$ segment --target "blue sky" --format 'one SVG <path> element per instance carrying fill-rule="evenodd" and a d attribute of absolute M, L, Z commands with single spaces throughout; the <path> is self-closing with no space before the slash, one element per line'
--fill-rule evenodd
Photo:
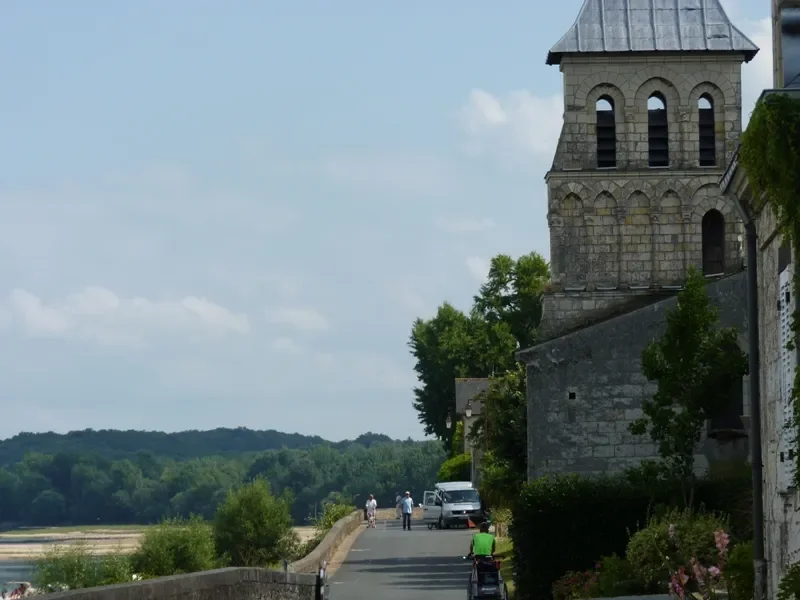
<path fill-rule="evenodd" d="M 27 431 L 109 428 L 175 430 L 233 426 L 303 432 L 338 440 L 372 429 L 396 437 L 423 436 L 411 403 L 414 378 L 407 342 L 413 318 L 430 315 L 444 299 L 466 309 L 494 253 L 548 252 L 544 177 L 561 127 L 561 75 L 543 63 L 547 52 L 573 22 L 583 0 L 548 3 L 545 19 L 539 2 L 516 0 L 503 3 L 320 1 L 171 1 L 39 3 L 5 0 L 0 8 L 0 259 L 0 438 Z M 771 78 L 768 0 L 727 0 L 730 17 L 763 51 L 743 72 L 745 113 Z"/>

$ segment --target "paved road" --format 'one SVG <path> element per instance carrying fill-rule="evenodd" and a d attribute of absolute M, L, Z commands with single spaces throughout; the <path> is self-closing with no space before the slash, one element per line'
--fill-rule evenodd
<path fill-rule="evenodd" d="M 465 600 L 470 563 L 461 559 L 468 550 L 471 533 L 468 529 L 430 530 L 415 520 L 411 531 L 403 531 L 399 520 L 378 521 L 375 529 L 368 529 L 356 540 L 345 561 L 330 580 L 330 600 L 442 600 Z"/>

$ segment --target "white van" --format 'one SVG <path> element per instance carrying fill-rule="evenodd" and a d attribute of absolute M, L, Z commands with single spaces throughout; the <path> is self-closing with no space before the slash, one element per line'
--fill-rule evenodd
<path fill-rule="evenodd" d="M 429 529 L 438 528 L 436 529 L 448 528 L 452 525 L 467 525 L 469 520 L 480 521 L 483 517 L 483 513 L 480 498 L 478 492 L 470 482 L 445 482 L 436 484 L 434 491 L 424 491 L 423 507 L 424 521 Z"/>

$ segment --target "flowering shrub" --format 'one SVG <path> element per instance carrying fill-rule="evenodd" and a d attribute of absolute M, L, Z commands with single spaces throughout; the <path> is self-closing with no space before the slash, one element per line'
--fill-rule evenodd
<path fill-rule="evenodd" d="M 708 515 L 694 515 L 688 511 L 683 513 L 673 513 L 669 516 L 681 518 L 678 523 L 666 523 L 666 547 L 662 546 L 660 536 L 646 535 L 647 530 L 638 532 L 638 543 L 651 542 L 651 552 L 660 556 L 662 572 L 667 576 L 667 588 L 672 596 L 681 600 L 714 600 L 723 594 L 727 599 L 740 600 L 733 592 L 737 586 L 731 586 L 725 577 L 725 571 L 728 564 L 730 539 L 728 534 L 721 526 L 697 539 L 692 534 L 692 525 L 697 533 L 703 529 L 697 527 L 698 522 L 709 525 Z M 656 522 L 655 529 L 660 533 L 660 527 L 664 525 L 663 520 Z M 648 572 L 648 577 L 654 578 L 657 576 Z M 749 600 L 743 596 L 741 600 Z"/>
<path fill-rule="evenodd" d="M 695 558 L 691 557 L 691 576 L 685 572 L 685 567 L 681 566 L 676 571 L 670 568 L 671 574 L 669 585 L 670 592 L 679 599 L 684 600 L 688 597 L 700 600 L 713 600 L 718 597 L 720 591 L 724 592 L 727 598 L 727 583 L 723 577 L 723 570 L 726 564 L 728 556 L 729 536 L 724 530 L 720 529 L 714 532 L 714 543 L 717 551 L 716 564 L 706 567 Z M 677 539 L 675 525 L 669 525 L 670 538 L 674 543 Z M 668 557 L 664 558 L 668 561 Z"/>
<path fill-rule="evenodd" d="M 554 600 L 572 600 L 603 597 L 608 598 L 645 593 L 647 591 L 626 560 L 614 554 L 600 560 L 592 570 L 581 572 L 569 572 L 553 584 L 552 591 Z"/>
<path fill-rule="evenodd" d="M 552 585 L 552 594 L 554 600 L 577 600 L 590 598 L 596 596 L 597 588 L 600 574 L 599 570 L 601 565 L 598 563 L 595 569 L 582 572 L 570 571 Z"/>
<path fill-rule="evenodd" d="M 673 510 L 666 513 L 663 517 L 651 519 L 646 527 L 638 531 L 630 537 L 626 552 L 627 559 L 648 588 L 655 590 L 663 590 L 669 578 L 669 574 L 684 566 L 684 573 L 691 574 L 693 557 L 703 564 L 712 564 L 718 554 L 714 544 L 714 532 L 718 530 L 727 530 L 727 520 L 713 514 L 686 510 Z M 669 557 L 669 564 L 674 566 L 668 573 L 665 567 L 665 557 Z"/>

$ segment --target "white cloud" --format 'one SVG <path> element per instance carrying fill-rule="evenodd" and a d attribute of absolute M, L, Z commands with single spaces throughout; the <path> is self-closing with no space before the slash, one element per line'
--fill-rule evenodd
<path fill-rule="evenodd" d="M 485 281 L 490 269 L 490 262 L 484 258 L 478 257 L 468 257 L 465 262 L 466 266 L 470 273 L 477 281 L 481 282 Z"/>
<path fill-rule="evenodd" d="M 486 231 L 495 227 L 496 225 L 495 221 L 489 218 L 461 217 L 455 217 L 453 218 L 442 218 L 436 219 L 434 223 L 437 228 L 450 233 L 474 233 Z"/>
<path fill-rule="evenodd" d="M 267 309 L 265 312 L 267 320 L 274 324 L 285 325 L 303 331 L 324 331 L 330 328 L 328 321 L 321 313 L 314 309 L 308 308 L 285 308 L 283 309 Z"/>
<path fill-rule="evenodd" d="M 270 345 L 270 348 L 272 352 L 280 354 L 295 355 L 301 355 L 304 351 L 303 347 L 292 339 L 285 337 L 273 339 Z"/>
<path fill-rule="evenodd" d="M 108 344 L 143 345 L 148 337 L 169 333 L 202 334 L 247 334 L 250 330 L 249 318 L 243 314 L 237 314 L 205 298 L 189 295 L 178 300 L 152 300 L 141 297 L 124 298 L 103 287 L 90 286 L 57 302 L 47 303 L 33 293 L 23 289 L 13 290 L 8 301 L 8 312 L 13 323 L 19 323 L 29 335 L 43 337 L 78 337 Z"/>
<path fill-rule="evenodd" d="M 21 319 L 23 324 L 30 333 L 44 335 L 62 333 L 70 329 L 71 324 L 67 316 L 58 310 L 44 305 L 40 298 L 24 290 L 17 289 L 12 292 L 9 302 L 11 308 Z"/>
<path fill-rule="evenodd" d="M 551 159 L 556 147 L 563 120 L 563 98 L 559 95 L 540 97 L 526 90 L 514 91 L 502 98 L 480 89 L 472 89 L 466 102 L 456 115 L 467 138 L 464 151 L 474 155 L 497 154 L 502 160 L 523 163 L 532 157 Z"/>

